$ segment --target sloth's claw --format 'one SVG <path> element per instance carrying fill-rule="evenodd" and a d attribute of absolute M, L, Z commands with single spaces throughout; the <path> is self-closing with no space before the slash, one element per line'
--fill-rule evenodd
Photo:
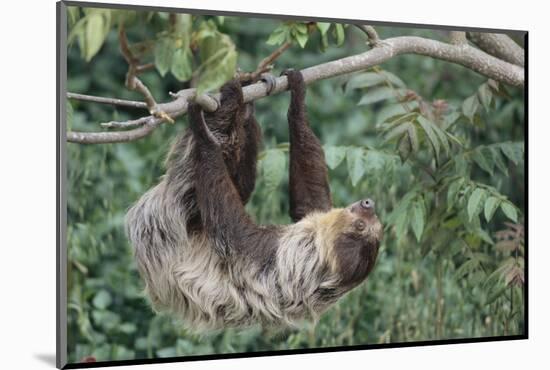
<path fill-rule="evenodd" d="M 212 93 L 207 93 L 206 95 L 216 102 L 217 107 L 216 110 L 218 110 L 221 106 L 221 102 L 219 97 Z"/>
<path fill-rule="evenodd" d="M 263 73 L 261 76 L 260 81 L 266 85 L 266 94 L 269 95 L 273 92 L 276 87 L 276 78 L 271 74 L 267 73 Z"/>
<path fill-rule="evenodd" d="M 284 70 L 280 73 L 280 76 L 286 76 L 291 72 L 295 71 L 295 69 L 293 68 L 288 68 Z"/>
<path fill-rule="evenodd" d="M 212 143 L 217 146 L 219 146 L 220 142 L 212 132 L 206 123 L 204 119 L 202 108 L 197 102 L 193 102 L 189 104 L 188 111 L 190 119 L 190 127 L 193 132 L 197 137 Z"/>
<path fill-rule="evenodd" d="M 305 84 L 303 76 L 301 72 L 302 71 L 297 70 L 293 68 L 288 68 L 281 72 L 281 76 L 286 76 L 289 90 L 305 89 Z"/>

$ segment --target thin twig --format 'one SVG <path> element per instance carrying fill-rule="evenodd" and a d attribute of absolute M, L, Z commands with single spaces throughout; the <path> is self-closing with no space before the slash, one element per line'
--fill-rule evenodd
<path fill-rule="evenodd" d="M 160 110 L 153 96 L 150 91 L 142 81 L 137 76 L 137 70 L 139 61 L 132 53 L 129 47 L 128 41 L 123 23 L 121 23 L 119 27 L 119 38 L 120 48 L 123 55 L 129 66 L 126 78 L 126 86 L 131 90 L 137 91 L 143 95 L 150 113 L 155 116 L 174 124 L 173 119 L 167 114 L 164 111 Z"/>
<path fill-rule="evenodd" d="M 261 61 L 255 71 L 251 72 L 242 72 L 238 74 L 239 80 L 244 81 L 256 81 L 261 74 L 271 71 L 273 67 L 273 62 L 289 48 L 293 44 L 287 41 L 279 47 L 272 53 Z"/>
<path fill-rule="evenodd" d="M 140 65 L 136 67 L 136 73 L 139 74 L 154 68 L 155 66 L 155 64 L 153 63 L 145 63 L 147 64 Z"/>
<path fill-rule="evenodd" d="M 127 100 L 115 98 L 111 98 L 95 96 L 81 94 L 68 92 L 67 94 L 67 98 L 70 99 L 82 101 L 86 101 L 98 103 L 102 104 L 106 104 L 118 106 L 122 106 L 136 108 L 147 108 L 147 104 L 144 102 Z"/>
<path fill-rule="evenodd" d="M 259 75 L 264 72 L 265 72 L 265 68 L 268 67 L 273 64 L 273 62 L 287 50 L 292 44 L 292 43 L 288 41 L 284 43 L 271 54 L 265 58 L 260 62 L 256 71 L 257 74 Z"/>
<path fill-rule="evenodd" d="M 131 128 L 140 127 L 144 125 L 149 121 L 151 117 L 149 116 L 147 117 L 143 117 L 135 120 L 125 121 L 123 122 L 113 121 L 102 123 L 101 124 L 102 127 L 109 128 Z"/>
<path fill-rule="evenodd" d="M 140 139 L 152 133 L 154 129 L 162 123 L 162 119 L 150 116 L 147 122 L 142 126 L 133 130 L 113 132 L 67 132 L 67 141 L 84 144 L 111 143 L 128 142 Z"/>

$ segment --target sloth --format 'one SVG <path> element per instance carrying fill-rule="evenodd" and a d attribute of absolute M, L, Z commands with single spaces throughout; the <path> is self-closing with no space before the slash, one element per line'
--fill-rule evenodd
<path fill-rule="evenodd" d="M 304 320 L 315 320 L 341 297 L 366 279 L 374 266 L 382 236 L 382 226 L 375 213 L 375 203 L 370 199 L 363 199 L 344 208 L 333 208 L 328 181 L 328 172 L 321 144 L 309 126 L 305 104 L 305 84 L 301 72 L 287 69 L 286 74 L 291 95 L 288 116 L 290 145 L 289 190 L 291 225 L 257 225 L 244 209 L 255 186 L 257 153 L 260 143 L 260 129 L 254 117 L 252 103 L 244 103 L 241 85 L 237 80 L 230 81 L 221 88 L 220 108 L 212 113 L 203 112 L 198 104 L 190 103 L 188 110 L 189 128 L 173 145 L 167 159 L 167 170 L 160 183 L 145 193 L 127 213 L 126 224 L 128 238 L 133 246 L 139 272 L 145 283 L 145 290 L 155 311 L 168 313 L 179 319 L 191 330 L 213 330 L 231 327 L 241 328 L 256 324 L 275 326 L 296 326 Z"/>

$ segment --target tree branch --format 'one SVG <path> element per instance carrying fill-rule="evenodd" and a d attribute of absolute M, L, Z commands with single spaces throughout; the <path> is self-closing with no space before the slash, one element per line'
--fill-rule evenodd
<path fill-rule="evenodd" d="M 515 42 L 508 36 L 504 34 L 473 32 L 468 32 L 467 35 L 469 39 L 481 49 L 494 56 L 513 64 L 524 67 L 525 56 L 524 53 L 524 49 Z"/>
<path fill-rule="evenodd" d="M 142 138 L 148 135 L 163 122 L 163 119 L 151 116 L 146 118 L 147 122 L 141 127 L 132 130 L 115 132 L 67 132 L 67 140 L 70 142 L 85 144 L 112 143 L 117 143 L 134 141 Z"/>
<path fill-rule="evenodd" d="M 462 65 L 474 71 L 497 81 L 519 87 L 524 86 L 524 69 L 520 66 L 508 63 L 469 45 L 453 45 L 433 40 L 412 36 L 402 36 L 384 40 L 375 48 L 363 53 L 307 68 L 302 71 L 306 84 L 329 78 L 360 71 L 380 64 L 398 55 L 409 54 L 417 54 L 435 58 Z M 106 143 L 125 142 L 139 139 L 149 134 L 162 123 L 163 119 L 155 116 L 143 117 L 148 121 L 143 126 L 132 130 L 119 132 L 81 133 L 67 132 L 68 141 L 79 143 Z M 195 97 L 195 89 L 188 89 L 178 92 L 174 101 L 162 104 L 158 104 L 158 108 L 174 119 L 186 113 L 189 100 Z M 249 102 L 259 99 L 268 95 L 266 84 L 259 82 L 243 88 L 244 101 Z M 276 77 L 276 83 L 270 95 L 287 90 L 287 76 Z M 219 93 L 213 95 L 214 101 L 221 99 Z"/>
<path fill-rule="evenodd" d="M 467 44 L 466 32 L 458 31 L 451 31 L 450 34 L 449 38 L 449 42 L 454 45 L 463 45 Z"/>
<path fill-rule="evenodd" d="M 147 105 L 145 102 L 125 100 L 116 98 L 111 98 L 95 96 L 74 93 L 68 92 L 66 98 L 76 100 L 93 102 L 102 104 L 106 104 L 118 106 L 123 106 L 135 108 L 142 108 L 147 109 Z"/>
<path fill-rule="evenodd" d="M 374 27 L 367 25 L 363 25 L 355 24 L 355 26 L 365 33 L 367 36 L 369 41 L 368 42 L 370 46 L 377 46 L 380 42 L 380 40 L 377 32 L 374 28 Z"/>

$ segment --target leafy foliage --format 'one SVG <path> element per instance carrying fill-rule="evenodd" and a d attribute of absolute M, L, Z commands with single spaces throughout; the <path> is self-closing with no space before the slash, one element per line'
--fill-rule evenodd
<path fill-rule="evenodd" d="M 312 127 L 324 145 L 335 206 L 345 206 L 368 195 L 376 201 L 378 214 L 386 230 L 376 267 L 366 283 L 353 290 L 315 324 L 305 323 L 298 329 L 258 327 L 198 335 L 190 334 L 175 320 L 152 312 L 142 293 L 142 285 L 122 226 L 126 209 L 164 173 L 163 162 L 170 142 L 183 128 L 186 119 L 162 127 L 143 140 L 130 143 L 89 146 L 68 144 L 68 352 L 71 363 L 92 355 L 97 361 L 392 342 L 523 334 L 524 263 L 525 247 L 522 222 L 525 204 L 524 171 L 524 119 L 523 92 L 484 79 L 464 68 L 418 56 L 402 56 L 386 62 L 383 69 L 377 67 L 332 81 L 321 81 L 308 88 L 308 112 Z M 123 88 L 127 69 L 118 49 L 116 26 L 123 20 L 134 53 L 156 68 L 140 76 L 160 102 L 168 98 L 167 94 L 196 79 L 202 90 L 213 90 L 233 75 L 236 65 L 249 72 L 278 45 L 288 41 L 296 44 L 277 59 L 277 68 L 301 68 L 364 51 L 363 34 L 352 27 L 325 23 L 281 22 L 248 18 L 175 15 L 153 12 L 133 12 L 69 7 L 70 47 L 68 53 L 68 91 L 138 100 L 140 96 Z M 257 187 L 246 209 L 260 223 L 288 223 L 288 136 L 286 122 L 288 96 L 281 94 L 257 101 L 255 110 L 264 135 L 264 149 L 259 158 Z M 75 130 L 88 131 L 99 122 L 139 118 L 141 111 L 73 101 L 68 106 L 69 123 Z M 437 38 L 434 31 L 376 27 L 382 38 L 404 33 Z"/>
<path fill-rule="evenodd" d="M 329 35 L 332 35 L 335 44 L 339 47 L 343 45 L 345 38 L 344 25 L 336 23 L 314 22 L 305 23 L 288 21 L 281 24 L 271 33 L 267 41 L 267 45 L 280 45 L 286 42 L 294 43 L 298 44 L 301 48 L 305 47 L 311 35 L 315 30 L 319 31 L 320 37 L 320 42 L 319 49 L 324 52 L 329 46 Z"/>

